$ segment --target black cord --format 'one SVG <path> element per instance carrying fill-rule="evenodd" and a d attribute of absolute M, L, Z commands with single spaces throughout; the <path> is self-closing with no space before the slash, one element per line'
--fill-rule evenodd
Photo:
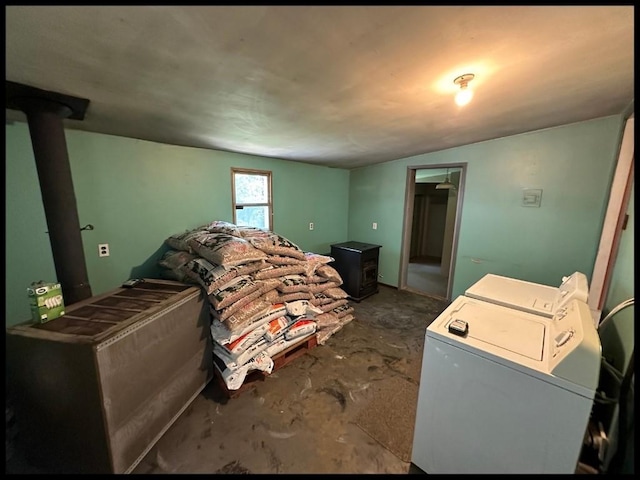
<path fill-rule="evenodd" d="M 627 422 L 628 412 L 627 397 L 630 390 L 632 378 L 634 375 L 634 350 L 632 350 L 629 363 L 621 384 L 619 398 L 619 403 L 618 440 L 616 450 L 607 470 L 612 473 L 620 473 L 625 458 L 626 452 L 628 431 Z"/>

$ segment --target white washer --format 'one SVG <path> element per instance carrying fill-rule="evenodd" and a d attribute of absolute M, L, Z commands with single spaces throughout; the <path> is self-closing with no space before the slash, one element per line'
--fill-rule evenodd
<path fill-rule="evenodd" d="M 460 295 L 429 326 L 426 331 L 411 462 L 427 473 L 575 473 L 599 378 L 601 346 L 586 303 L 574 299 L 567 304 L 566 311 L 551 319 Z M 451 333 L 448 326 L 455 320 L 461 320 L 468 325 L 468 332 L 464 337 Z"/>
<path fill-rule="evenodd" d="M 574 298 L 587 303 L 589 292 L 587 277 L 581 272 L 574 272 L 571 276 L 563 277 L 560 287 L 555 287 L 488 273 L 464 292 L 466 296 L 547 317 L 551 317 L 561 308 Z"/>

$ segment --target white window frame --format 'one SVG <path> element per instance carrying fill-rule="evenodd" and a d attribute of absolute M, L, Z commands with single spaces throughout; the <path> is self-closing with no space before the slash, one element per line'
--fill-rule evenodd
<path fill-rule="evenodd" d="M 267 170 L 247 169 L 231 167 L 232 193 L 233 224 L 237 224 L 236 211 L 246 206 L 264 206 L 268 207 L 268 218 L 269 226 L 267 230 L 274 231 L 273 222 L 273 209 L 272 186 L 272 172 Z M 268 199 L 268 203 L 236 203 L 235 182 L 236 174 L 252 175 L 263 176 L 267 177 Z"/>

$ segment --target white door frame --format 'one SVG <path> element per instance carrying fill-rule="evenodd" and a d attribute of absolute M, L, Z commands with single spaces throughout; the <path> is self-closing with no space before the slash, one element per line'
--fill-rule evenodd
<path fill-rule="evenodd" d="M 407 273 L 410 254 L 411 232 L 413 216 L 413 204 L 414 202 L 416 170 L 433 169 L 460 168 L 460 173 L 454 230 L 452 241 L 451 261 L 450 263 L 446 295 L 446 300 L 451 300 L 451 295 L 455 270 L 457 249 L 463 202 L 465 180 L 466 176 L 467 162 L 459 162 L 461 163 L 441 164 L 434 164 L 414 166 L 407 166 L 407 172 L 405 194 L 405 203 L 402 236 L 400 263 L 398 286 L 398 290 L 410 290 L 407 286 Z"/>
<path fill-rule="evenodd" d="M 634 169 L 634 119 L 633 114 L 626 122 L 622 139 L 615 172 L 611 186 L 609 201 L 602 230 L 600 242 L 591 278 L 588 301 L 589 307 L 599 315 L 603 308 L 608 292 L 612 271 L 614 267 L 625 217 L 629 202 Z"/>

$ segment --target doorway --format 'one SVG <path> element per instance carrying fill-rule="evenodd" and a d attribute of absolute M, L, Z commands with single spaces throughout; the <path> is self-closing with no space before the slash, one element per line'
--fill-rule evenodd
<path fill-rule="evenodd" d="M 460 219 L 466 164 L 459 164 L 408 167 L 407 178 L 400 272 L 399 289 L 406 290 L 442 299 L 450 300 Z"/>

